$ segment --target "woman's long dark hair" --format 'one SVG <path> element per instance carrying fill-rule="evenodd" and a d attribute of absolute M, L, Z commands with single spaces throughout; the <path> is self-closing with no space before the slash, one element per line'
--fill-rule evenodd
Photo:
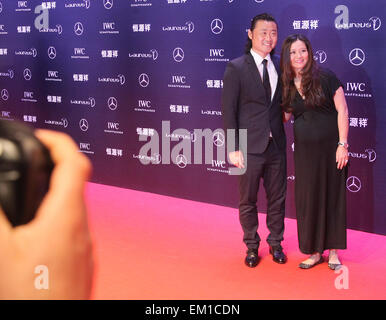
<path fill-rule="evenodd" d="M 281 79 L 283 87 L 282 104 L 284 111 L 288 112 L 292 111 L 290 104 L 294 100 L 297 89 L 294 84 L 295 73 L 291 66 L 290 53 L 291 44 L 298 40 L 302 41 L 306 46 L 308 53 L 308 61 L 301 72 L 302 76 L 301 83 L 302 92 L 305 97 L 305 103 L 306 107 L 314 107 L 321 106 L 324 100 L 324 96 L 320 82 L 320 74 L 319 69 L 313 58 L 313 53 L 310 41 L 303 35 L 295 34 L 287 37 L 284 41 L 282 46 L 280 63 L 281 69 Z"/>

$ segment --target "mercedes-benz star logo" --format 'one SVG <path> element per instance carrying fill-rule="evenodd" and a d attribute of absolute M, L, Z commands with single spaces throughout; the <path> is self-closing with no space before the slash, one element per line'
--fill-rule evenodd
<path fill-rule="evenodd" d="M 178 47 L 173 50 L 173 59 L 177 62 L 181 62 L 184 58 L 184 52 L 182 48 L 181 48 Z"/>
<path fill-rule="evenodd" d="M 213 134 L 213 142 L 215 146 L 219 147 L 223 146 L 225 142 L 225 138 L 223 134 L 221 132 L 217 132 Z"/>
<path fill-rule="evenodd" d="M 211 31 L 215 34 L 220 34 L 222 32 L 223 28 L 223 22 L 219 19 L 214 19 L 213 21 L 212 19 L 211 26 Z"/>
<path fill-rule="evenodd" d="M 185 156 L 186 155 L 180 154 L 178 155 L 177 155 L 175 164 L 180 168 L 185 168 L 187 165 L 187 160 Z"/>
<path fill-rule="evenodd" d="M 357 192 L 361 189 L 361 181 L 356 176 L 352 176 L 347 179 L 346 186 L 349 191 L 352 192 L 356 193 Z"/>
<path fill-rule="evenodd" d="M 381 22 L 380 18 L 376 17 L 372 17 L 368 20 L 371 22 L 372 22 L 372 26 L 374 31 L 378 30 L 381 26 Z"/>
<path fill-rule="evenodd" d="M 56 57 L 56 50 L 55 48 L 51 46 L 51 47 L 48 48 L 48 55 L 50 59 L 55 59 Z"/>
<path fill-rule="evenodd" d="M 143 73 L 139 76 L 139 83 L 141 86 L 142 87 L 146 87 L 148 86 L 150 81 L 149 82 L 149 78 L 147 74 Z"/>
<path fill-rule="evenodd" d="M 13 79 L 14 75 L 14 71 L 12 70 L 8 70 L 9 75 L 10 79 Z"/>
<path fill-rule="evenodd" d="M 3 7 L 1 1 L 0 4 L 0 14 L 2 11 Z"/>
<path fill-rule="evenodd" d="M 85 132 L 86 131 L 88 130 L 89 126 L 88 121 L 85 119 L 81 119 L 79 123 L 80 129 Z"/>
<path fill-rule="evenodd" d="M 110 110 L 116 110 L 118 106 L 118 103 L 116 98 L 114 97 L 110 97 L 108 100 L 108 106 Z"/>
<path fill-rule="evenodd" d="M 4 88 L 1 92 L 1 98 L 5 101 L 7 101 L 9 98 L 9 94 L 7 90 L 5 89 Z"/>
<path fill-rule="evenodd" d="M 74 30 L 75 34 L 79 36 L 83 34 L 84 30 L 83 24 L 81 22 L 77 22 L 74 26 Z"/>
<path fill-rule="evenodd" d="M 358 66 L 362 64 L 365 60 L 365 53 L 360 48 L 356 48 L 350 51 L 349 57 L 350 63 L 354 65 L 354 66 Z"/>
<path fill-rule="evenodd" d="M 317 50 L 319 51 L 316 51 L 314 56 L 314 60 L 317 61 L 322 64 L 323 63 L 327 60 L 327 56 L 326 52 L 322 50 Z"/>
<path fill-rule="evenodd" d="M 23 73 L 24 77 L 24 79 L 28 81 L 31 80 L 32 76 L 31 70 L 27 68 L 26 68 Z"/>
<path fill-rule="evenodd" d="M 104 0 L 103 3 L 104 3 L 104 7 L 107 9 L 111 9 L 113 6 L 113 0 Z"/>
<path fill-rule="evenodd" d="M 90 0 L 83 0 L 85 4 L 86 9 L 89 9 L 90 7 L 90 3 L 91 5 Z"/>

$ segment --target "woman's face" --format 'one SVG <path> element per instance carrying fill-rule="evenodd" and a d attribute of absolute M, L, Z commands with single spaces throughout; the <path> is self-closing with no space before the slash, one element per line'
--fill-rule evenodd
<path fill-rule="evenodd" d="M 297 73 L 303 69 L 307 63 L 309 58 L 308 55 L 308 51 L 306 46 L 304 42 L 300 40 L 295 40 L 297 41 L 293 42 L 290 48 L 290 56 L 291 66 L 295 72 L 296 73 Z"/>

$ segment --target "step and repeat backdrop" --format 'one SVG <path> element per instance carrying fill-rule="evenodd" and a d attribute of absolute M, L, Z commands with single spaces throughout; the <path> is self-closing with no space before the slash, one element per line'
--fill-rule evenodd
<path fill-rule="evenodd" d="M 19 120 L 38 128 L 46 128 L 65 132 L 72 136 L 82 152 L 92 160 L 94 167 L 93 182 L 133 189 L 232 207 L 238 207 L 238 192 L 237 177 L 230 172 L 231 167 L 224 155 L 227 151 L 226 134 L 222 129 L 221 100 L 222 80 L 227 62 L 243 54 L 251 19 L 259 13 L 268 12 L 275 16 L 279 27 L 279 37 L 276 54 L 280 53 L 282 41 L 290 34 L 303 33 L 310 39 L 314 50 L 314 59 L 322 66 L 334 71 L 343 84 L 349 108 L 349 123 L 350 165 L 347 183 L 348 211 L 348 226 L 353 229 L 385 234 L 386 144 L 385 71 L 385 0 L 364 1 L 330 0 L 326 1 L 276 0 L 94 0 L 22 1 L 0 0 L 0 118 L 6 120 Z M 288 143 L 288 178 L 287 217 L 295 218 L 294 197 L 293 138 L 292 123 L 286 123 Z M 265 212 L 265 194 L 261 186 L 258 211 Z"/>

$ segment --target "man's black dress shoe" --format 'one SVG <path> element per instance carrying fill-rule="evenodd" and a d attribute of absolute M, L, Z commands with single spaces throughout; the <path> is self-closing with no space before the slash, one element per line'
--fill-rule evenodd
<path fill-rule="evenodd" d="M 245 263 L 248 267 L 252 268 L 256 267 L 259 261 L 258 252 L 257 250 L 248 250 L 247 255 L 245 259 Z"/>
<path fill-rule="evenodd" d="M 280 264 L 283 264 L 287 262 L 287 258 L 282 249 L 281 245 L 277 245 L 279 246 L 270 246 L 269 250 L 270 254 L 273 256 L 273 261 Z"/>

